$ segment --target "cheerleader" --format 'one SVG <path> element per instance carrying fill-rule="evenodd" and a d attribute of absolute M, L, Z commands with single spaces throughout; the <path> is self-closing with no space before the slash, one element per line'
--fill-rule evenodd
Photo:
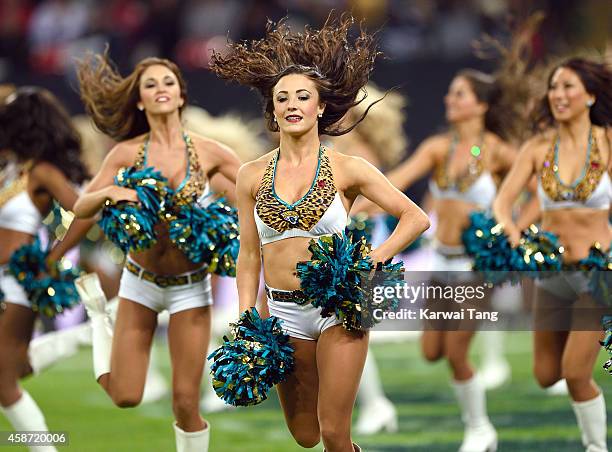
<path fill-rule="evenodd" d="M 12 155 L 2 170 L 0 194 L 0 300 L 2 308 L 0 312 L 0 403 L 2 411 L 17 431 L 47 431 L 44 415 L 34 400 L 18 383 L 19 379 L 40 371 L 51 364 L 75 353 L 82 333 L 81 329 L 56 332 L 37 338 L 30 346 L 36 314 L 25 290 L 9 269 L 8 263 L 14 252 L 33 241 L 42 225 L 42 220 L 51 210 L 56 199 L 64 209 L 71 210 L 78 196 L 76 185 L 82 183 L 88 174 L 80 158 L 81 148 L 78 134 L 71 124 L 70 117 L 56 98 L 49 91 L 32 87 L 23 87 L 8 95 L 0 109 L 0 150 Z M 92 225 L 92 221 L 75 221 L 71 226 L 63 241 L 53 248 L 47 257 L 47 265 L 50 270 L 63 254 L 76 244 Z M 53 446 L 30 448 L 39 451 L 55 451 Z"/>
<path fill-rule="evenodd" d="M 610 131 L 609 127 L 612 122 L 612 98 L 610 94 L 612 75 L 609 66 L 580 58 L 574 58 L 559 64 L 549 73 L 547 93 L 542 100 L 536 122 L 543 130 L 525 144 L 494 204 L 494 213 L 512 244 L 517 245 L 521 230 L 512 222 L 511 209 L 523 185 L 534 175 L 538 175 L 538 193 L 542 214 L 541 228 L 556 234 L 564 248 L 564 264 L 571 268 L 589 255 L 591 247 L 595 241 L 606 251 L 612 239 L 609 218 L 612 196 Z M 585 449 L 590 452 L 607 451 L 606 438 L 606 408 L 603 394 L 591 377 L 600 347 L 597 340 L 603 337 L 596 325 L 588 331 L 572 330 L 555 325 L 560 331 L 536 330 L 534 344 L 534 373 L 541 386 L 548 387 L 565 378 Z M 541 309 L 555 307 L 565 314 L 574 307 L 572 322 L 584 316 L 589 310 L 579 310 L 579 306 L 589 306 L 587 275 L 568 271 L 536 283 L 535 310 L 537 320 Z"/>
<path fill-rule="evenodd" d="M 172 391 L 176 447 L 178 451 L 208 451 L 210 427 L 199 414 L 199 390 L 210 334 L 211 282 L 206 262 L 193 262 L 170 235 L 167 216 L 155 224 L 156 242 L 150 248 L 130 251 L 120 281 L 118 312 L 112 335 L 106 326 L 108 322 L 104 306 L 95 298 L 85 303 L 92 321 L 94 376 L 118 407 L 132 407 L 138 405 L 142 398 L 151 344 L 156 327 L 158 313 L 167 309 L 169 313 L 168 340 L 172 366 Z M 189 208 L 207 208 L 208 179 L 218 172 L 233 183 L 240 163 L 234 152 L 217 142 L 188 132 L 181 126 L 181 112 L 187 101 L 186 86 L 178 67 L 166 59 L 148 58 L 138 63 L 132 73 L 124 78 L 116 72 L 107 56 L 95 55 L 81 62 L 78 68 L 81 96 L 88 112 L 99 129 L 118 143 L 109 153 L 100 170 L 75 205 L 75 215 L 82 218 L 92 217 L 107 203 L 138 202 L 136 191 L 112 183 L 121 168 L 132 167 L 138 170 L 154 167 L 167 178 L 169 197 L 164 202 Z"/>
<path fill-rule="evenodd" d="M 240 312 L 256 305 L 262 261 L 269 313 L 281 319 L 295 349 L 295 371 L 277 387 L 288 428 L 298 444 L 306 448 L 314 447 L 321 439 L 328 452 L 347 452 L 361 449 L 352 443 L 350 429 L 352 411 L 368 347 L 368 335 L 347 332 L 335 317 L 321 318 L 320 309 L 306 303 L 295 273 L 297 262 L 309 260 L 308 244 L 311 239 L 343 232 L 347 224 L 347 215 L 356 197 L 361 194 L 401 220 L 390 238 L 370 253 L 374 262 L 386 261 L 404 248 L 429 226 L 427 217 L 416 205 L 392 186 L 376 168 L 361 158 L 343 155 L 321 144 L 321 135 L 341 135 L 351 130 L 353 126 L 342 129 L 337 124 L 351 107 L 355 106 L 359 90 L 366 85 L 377 53 L 371 36 L 362 31 L 354 43 L 349 43 L 347 35 L 353 19 L 345 15 L 338 21 L 328 20 L 320 30 L 309 28 L 300 33 L 292 33 L 285 22 L 269 26 L 263 39 L 249 43 L 233 44 L 227 56 L 213 53 L 211 68 L 218 76 L 257 89 L 263 96 L 268 129 L 280 132 L 280 144 L 278 148 L 241 167 L 236 185 L 241 236 L 237 273 Z"/>

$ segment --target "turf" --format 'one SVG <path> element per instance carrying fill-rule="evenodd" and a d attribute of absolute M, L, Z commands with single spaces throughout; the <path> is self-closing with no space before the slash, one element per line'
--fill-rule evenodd
<path fill-rule="evenodd" d="M 169 399 L 131 409 L 117 409 L 94 381 L 91 366 L 90 350 L 84 349 L 76 356 L 59 364 L 42 375 L 26 380 L 23 384 L 44 410 L 50 429 L 69 432 L 70 445 L 59 449 L 86 452 L 102 451 L 135 452 L 174 451 L 174 438 L 172 427 L 171 404 Z M 400 433 L 354 438 L 367 452 L 427 451 L 431 452 L 456 451 L 461 440 L 462 430 L 458 409 L 448 384 L 449 376 L 444 363 L 428 364 L 421 360 L 416 342 L 396 344 L 377 344 L 373 346 L 387 394 L 398 408 Z M 549 396 L 536 385 L 531 373 L 531 339 L 529 333 L 507 333 L 507 356 L 512 366 L 512 380 L 506 386 L 488 393 L 488 404 L 490 416 L 500 435 L 500 451 L 582 451 L 577 426 L 567 396 Z M 267 401 L 256 407 L 236 409 L 223 413 L 206 415 L 212 426 L 210 451 L 215 452 L 287 452 L 303 450 L 294 443 L 285 425 L 276 395 L 272 393 Z M 608 399 L 612 401 L 611 377 L 600 368 L 606 356 L 602 351 L 594 374 Z M 168 360 L 162 359 L 162 369 L 169 379 L 170 370 Z M 5 419 L 0 415 L 0 431 L 11 429 Z M 13 451 L 26 450 L 15 447 L 0 448 Z M 322 450 L 322 445 L 313 450 Z"/>

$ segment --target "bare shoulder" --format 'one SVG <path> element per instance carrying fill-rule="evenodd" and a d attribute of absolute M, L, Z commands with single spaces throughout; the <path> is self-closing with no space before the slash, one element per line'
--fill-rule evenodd
<path fill-rule="evenodd" d="M 234 154 L 234 151 L 228 146 L 216 140 L 199 135 L 195 133 L 189 132 L 189 136 L 190 136 L 196 149 L 201 156 L 210 158 L 211 157 L 222 157 L 229 153 Z"/>
<path fill-rule="evenodd" d="M 65 178 L 65 176 L 61 170 L 58 167 L 51 163 L 46 161 L 41 161 L 35 163 L 32 167 L 29 172 L 29 178 L 35 181 L 42 182 L 51 178 L 56 178 L 58 177 Z"/>
<path fill-rule="evenodd" d="M 248 188 L 252 194 L 256 193 L 268 165 L 277 151 L 273 150 L 252 161 L 242 164 L 238 171 L 237 180 L 237 186 L 244 188 Z"/>
<path fill-rule="evenodd" d="M 326 152 L 335 174 L 339 171 L 343 174 L 351 174 L 351 172 L 357 171 L 366 167 L 374 167 L 366 159 L 360 156 L 345 154 L 330 148 L 326 146 Z"/>
<path fill-rule="evenodd" d="M 118 143 L 110 150 L 106 157 L 105 162 L 110 165 L 119 167 L 132 165 L 134 162 L 140 149 L 144 142 L 146 136 L 142 135 Z"/>

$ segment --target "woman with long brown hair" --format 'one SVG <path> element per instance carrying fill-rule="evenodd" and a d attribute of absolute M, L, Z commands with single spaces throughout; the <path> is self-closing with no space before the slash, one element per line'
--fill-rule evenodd
<path fill-rule="evenodd" d="M 170 314 L 168 337 L 173 373 L 173 410 L 176 420 L 174 425 L 177 451 L 207 451 L 209 441 L 209 426 L 199 414 L 199 395 L 201 378 L 210 335 L 210 307 L 212 300 L 207 262 L 195 263 L 171 240 L 168 221 L 160 220 L 155 227 L 156 243 L 144 250 L 133 250 L 129 253 L 120 283 L 118 312 L 112 336 L 106 327 L 107 322 L 105 310 L 96 299 L 86 304 L 93 328 L 93 353 L 95 377 L 118 407 L 131 407 L 139 404 L 142 396 L 152 339 L 156 326 L 158 312 L 167 309 Z M 119 143 L 110 151 L 101 168 L 75 206 L 75 214 L 79 217 L 92 217 L 107 203 L 138 202 L 135 190 L 114 185 L 113 180 L 121 168 L 132 167 L 139 169 L 154 167 L 166 176 L 173 203 L 207 208 L 209 178 L 218 172 L 234 183 L 240 162 L 231 150 L 217 142 L 185 131 L 181 123 L 181 111 L 187 101 L 186 85 L 177 66 L 166 59 L 148 58 L 138 63 L 132 73 L 125 78 L 118 74 L 106 55 L 96 55 L 80 63 L 78 69 L 82 99 L 97 127 Z"/>
<path fill-rule="evenodd" d="M 269 313 L 281 319 L 295 349 L 295 369 L 288 379 L 277 386 L 288 428 L 299 445 L 313 448 L 321 439 L 328 452 L 346 452 L 361 449 L 352 443 L 350 429 L 351 415 L 368 345 L 368 335 L 346 331 L 335 317 L 321 318 L 321 309 L 305 303 L 296 274 L 296 263 L 310 260 L 308 246 L 310 239 L 343 232 L 347 223 L 347 214 L 356 197 L 361 194 L 401 220 L 388 240 L 369 254 L 374 262 L 387 261 L 429 227 L 426 215 L 404 195 L 393 187 L 378 170 L 361 158 L 346 156 L 321 145 L 321 135 L 341 135 L 351 130 L 354 125 L 343 128 L 337 124 L 356 103 L 357 94 L 366 85 L 377 54 L 372 37 L 362 30 L 354 42 L 349 42 L 348 33 L 353 18 L 344 15 L 339 21 L 328 20 L 319 31 L 308 27 L 301 33 L 292 33 L 285 22 L 268 26 L 265 37 L 258 41 L 232 45 L 227 56 L 213 54 L 211 69 L 219 76 L 257 89 L 263 97 L 268 129 L 280 132 L 280 144 L 278 148 L 241 167 L 237 184 L 237 192 L 241 239 L 237 273 L 240 312 L 256 305 L 262 260 Z"/>
<path fill-rule="evenodd" d="M 46 421 L 38 405 L 18 383 L 19 379 L 41 370 L 52 363 L 76 352 L 77 340 L 72 331 L 44 335 L 31 344 L 36 313 L 26 291 L 9 269 L 8 263 L 11 257 L 20 247 L 32 243 L 42 225 L 42 220 L 51 211 L 55 199 L 66 210 L 72 210 L 78 196 L 77 188 L 88 176 L 81 158 L 81 149 L 79 136 L 63 106 L 49 91 L 33 87 L 23 87 L 8 95 L 0 107 L 0 152 L 11 155 L 9 162 L 2 170 L 0 196 L 0 401 L 2 411 L 17 431 L 47 431 Z M 47 258 L 48 269 L 68 250 L 77 243 L 92 225 L 92 221 L 75 221 L 62 241 L 53 248 Z M 51 451 L 56 448 L 46 446 L 31 450 Z"/>
<path fill-rule="evenodd" d="M 612 150 L 610 144 L 612 117 L 612 73 L 608 65 L 580 58 L 573 58 L 556 65 L 549 73 L 547 93 L 541 100 L 539 110 L 534 122 L 541 131 L 525 144 L 508 177 L 505 181 L 494 204 L 494 212 L 513 246 L 518 243 L 521 228 L 513 222 L 511 214 L 512 206 L 524 184 L 534 175 L 538 176 L 538 193 L 542 214 L 541 228 L 556 234 L 564 248 L 563 263 L 570 267 L 588 256 L 594 242 L 599 243 L 602 250 L 608 252 L 612 237 L 609 221 L 610 208 L 612 200 Z M 565 377 L 586 451 L 595 452 L 606 451 L 606 409 L 603 394 L 592 378 L 592 371 L 600 349 L 598 341 L 604 336 L 595 321 L 595 325 L 567 329 L 564 323 L 534 331 L 534 373 L 541 386 L 549 387 Z M 566 271 L 536 283 L 535 308 L 536 322 L 553 308 L 564 314 L 571 314 L 568 325 L 590 315 L 591 309 L 587 276 L 578 272 Z"/>

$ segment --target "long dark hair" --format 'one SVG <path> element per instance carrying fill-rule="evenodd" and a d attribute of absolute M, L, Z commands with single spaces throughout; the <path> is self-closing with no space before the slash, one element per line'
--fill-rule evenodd
<path fill-rule="evenodd" d="M 571 58 L 553 66 L 547 79 L 547 91 L 549 88 L 554 74 L 560 68 L 568 68 L 577 74 L 584 86 L 587 92 L 596 98 L 595 102 L 591 107 L 589 113 L 590 119 L 592 123 L 598 126 L 606 127 L 612 124 L 612 91 L 610 87 L 612 86 L 612 72 L 609 66 L 605 63 L 600 63 L 581 57 Z M 547 92 L 539 102 L 539 106 L 535 113 L 535 117 L 534 124 L 541 129 L 552 126 L 555 121 L 549 105 L 548 94 Z"/>
<path fill-rule="evenodd" d="M 271 22 L 267 25 L 265 38 L 259 40 L 229 45 L 229 52 L 226 56 L 214 51 L 211 61 L 211 70 L 220 77 L 257 89 L 264 98 L 264 114 L 270 131 L 279 131 L 278 126 L 274 121 L 272 91 L 277 82 L 283 77 L 290 74 L 302 74 L 310 78 L 317 86 L 321 102 L 326 105 L 323 115 L 318 121 L 318 134 L 335 136 L 348 133 L 366 116 L 367 111 L 352 126 L 342 129 L 335 125 L 342 119 L 349 109 L 357 105 L 363 100 L 364 96 L 357 96 L 366 85 L 374 66 L 375 59 L 379 55 L 373 37 L 361 29 L 358 37 L 350 44 L 348 37 L 349 31 L 354 21 L 350 15 L 344 13 L 337 22 L 330 16 L 319 31 L 307 26 L 302 33 L 292 32 L 284 19 L 277 24 Z"/>
<path fill-rule="evenodd" d="M 62 171 L 70 181 L 80 184 L 89 176 L 81 159 L 81 143 L 79 134 L 73 126 L 69 115 L 56 97 L 45 89 L 34 87 L 22 87 L 7 97 L 4 104 L 0 106 L 0 149 L 11 149 L 20 161 L 49 162 Z"/>
<path fill-rule="evenodd" d="M 187 90 L 186 83 L 178 66 L 170 60 L 152 57 L 141 60 L 127 77 L 121 76 L 106 51 L 102 54 L 90 54 L 83 60 L 78 62 L 77 73 L 80 84 L 80 93 L 87 112 L 92 118 L 98 129 L 116 141 L 126 140 L 148 132 L 150 128 L 144 112 L 137 109 L 137 104 L 140 100 L 139 83 L 143 72 L 149 67 L 155 65 L 161 65 L 166 67 L 174 73 L 179 83 L 181 95 L 187 105 Z"/>

